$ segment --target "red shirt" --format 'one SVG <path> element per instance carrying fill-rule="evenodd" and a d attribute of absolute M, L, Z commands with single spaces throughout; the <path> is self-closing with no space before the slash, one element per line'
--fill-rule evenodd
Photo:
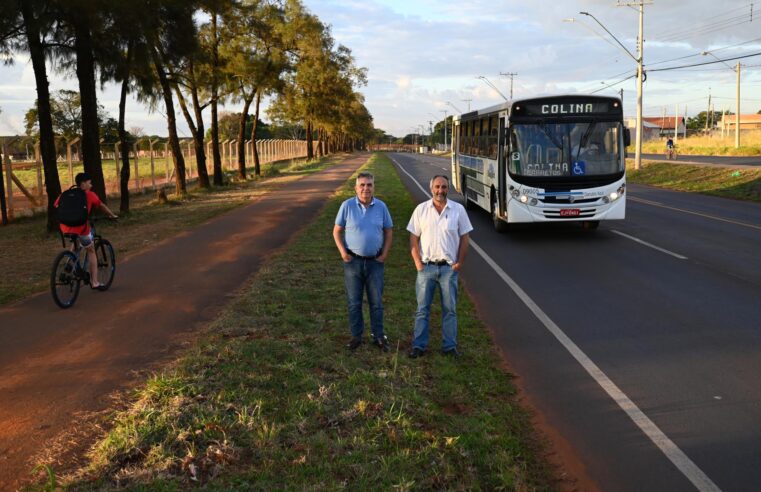
<path fill-rule="evenodd" d="M 58 224 L 62 233 L 69 234 L 89 235 L 90 227 L 89 221 L 81 226 L 69 226 L 62 224 Z M 88 190 L 86 193 L 88 209 L 88 217 L 94 207 L 99 207 L 103 204 L 96 193 Z M 60 195 L 53 205 L 57 207 L 60 199 Z"/>

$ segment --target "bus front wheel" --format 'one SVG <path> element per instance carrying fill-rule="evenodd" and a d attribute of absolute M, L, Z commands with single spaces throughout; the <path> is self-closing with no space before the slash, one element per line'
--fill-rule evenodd
<path fill-rule="evenodd" d="M 475 207 L 473 203 L 468 198 L 467 181 L 467 177 L 464 175 L 462 175 L 461 180 L 462 186 L 461 184 L 462 193 L 464 201 L 464 206 L 466 210 L 473 210 Z"/>
<path fill-rule="evenodd" d="M 582 228 L 585 230 L 596 230 L 599 226 L 599 221 L 585 221 L 583 222 L 582 223 Z"/>
<path fill-rule="evenodd" d="M 492 190 L 492 196 L 490 210 L 491 208 L 491 216 L 492 220 L 495 230 L 499 233 L 503 233 L 508 232 L 509 227 L 507 222 L 503 220 L 499 217 L 496 204 L 495 194 Z"/>

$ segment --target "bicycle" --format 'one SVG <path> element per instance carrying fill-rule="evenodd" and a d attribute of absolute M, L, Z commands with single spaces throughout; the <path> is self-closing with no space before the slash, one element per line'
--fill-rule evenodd
<path fill-rule="evenodd" d="M 90 278 L 88 256 L 87 250 L 80 245 L 78 234 L 65 234 L 59 232 L 64 250 L 59 253 L 54 260 L 50 280 L 51 293 L 54 301 L 60 308 L 65 309 L 73 306 L 78 296 L 80 287 L 83 282 L 90 286 Z M 93 239 L 97 260 L 98 278 L 101 285 L 100 290 L 107 290 L 112 284 L 115 272 L 116 260 L 113 248 L 109 241 L 96 233 L 95 224 L 100 218 L 88 219 L 93 233 Z M 68 238 L 71 249 L 67 249 L 67 240 Z"/>
<path fill-rule="evenodd" d="M 667 148 L 666 153 L 665 155 L 667 160 L 676 160 L 678 155 L 677 152 L 676 146 L 672 146 L 674 147 Z"/>

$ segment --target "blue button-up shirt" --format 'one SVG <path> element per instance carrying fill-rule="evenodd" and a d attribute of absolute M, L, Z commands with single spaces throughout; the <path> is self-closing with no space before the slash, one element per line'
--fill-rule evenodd
<path fill-rule="evenodd" d="M 366 208 L 356 196 L 343 202 L 336 217 L 335 224 L 344 228 L 344 244 L 347 249 L 360 256 L 375 256 L 379 254 L 383 246 L 384 237 L 383 230 L 393 228 L 392 219 L 385 203 L 375 197 Z"/>

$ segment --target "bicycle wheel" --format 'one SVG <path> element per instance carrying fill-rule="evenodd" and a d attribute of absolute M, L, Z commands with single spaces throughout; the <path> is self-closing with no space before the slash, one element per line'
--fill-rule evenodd
<path fill-rule="evenodd" d="M 55 258 L 51 274 L 50 285 L 53 299 L 58 306 L 63 309 L 71 307 L 75 302 L 79 293 L 80 287 L 80 280 L 77 276 L 76 272 L 77 268 L 77 257 L 71 252 L 67 251 L 63 251 Z"/>
<path fill-rule="evenodd" d="M 107 290 L 111 285 L 114 277 L 116 264 L 115 259 L 115 254 L 112 246 L 108 240 L 101 239 L 96 242 L 95 247 L 97 257 L 98 273 L 98 281 L 102 286 L 102 290 Z"/>

